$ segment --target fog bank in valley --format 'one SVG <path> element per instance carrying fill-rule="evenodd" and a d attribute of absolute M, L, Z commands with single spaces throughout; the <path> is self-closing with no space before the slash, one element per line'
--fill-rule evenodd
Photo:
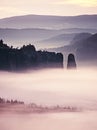
<path fill-rule="evenodd" d="M 12 99 L 16 99 L 21 100 L 27 102 L 25 103 L 35 102 L 39 104 L 47 104 L 51 105 L 56 104 L 70 104 L 81 105 L 86 103 L 87 101 L 88 105 L 91 101 L 91 103 L 95 103 L 97 99 L 97 93 L 96 95 L 97 87 L 96 89 L 97 80 L 96 76 L 97 72 L 96 69 L 90 69 L 82 68 L 84 69 L 70 70 L 70 71 L 63 69 L 48 69 L 33 71 L 28 70 L 30 71 L 16 73 L 12 72 L 0 72 L 0 93 L 1 97 Z"/>
<path fill-rule="evenodd" d="M 7 129 L 14 130 L 28 130 L 26 129 L 33 130 L 31 129 L 38 130 L 49 130 L 54 129 L 59 130 L 59 129 L 63 130 L 65 129 L 69 130 L 73 129 L 78 130 L 87 130 L 85 129 L 92 130 L 96 130 L 97 128 L 97 122 L 96 124 L 97 116 L 97 73 L 96 69 L 92 69 L 80 68 L 76 70 L 56 69 L 51 69 L 31 70 L 24 72 L 20 72 L 16 73 L 12 72 L 7 72 L 1 71 L 0 74 L 0 95 L 6 99 L 14 99 L 21 100 L 28 104 L 33 102 L 39 105 L 46 105 L 50 106 L 55 105 L 60 105 L 73 106 L 77 107 L 82 108 L 82 112 L 75 112 L 53 113 L 31 113 L 8 113 L 10 112 L 4 113 L 0 112 L 0 129 L 3 130 L 9 130 Z"/>

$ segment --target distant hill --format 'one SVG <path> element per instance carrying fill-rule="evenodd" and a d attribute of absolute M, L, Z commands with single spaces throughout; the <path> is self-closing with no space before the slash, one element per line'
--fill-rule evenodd
<path fill-rule="evenodd" d="M 97 33 L 93 35 L 82 41 L 79 41 L 79 47 L 77 47 L 77 49 L 76 54 L 79 60 L 88 61 L 96 61 L 97 63 Z"/>
<path fill-rule="evenodd" d="M 10 45 L 12 45 L 16 47 L 18 46 L 19 47 L 25 44 L 34 43 L 35 45 L 39 42 L 38 41 L 48 38 L 49 38 L 56 35 L 60 34 L 59 31 L 46 29 L 40 29 L 36 28 L 35 30 L 35 28 L 31 29 L 13 29 L 9 28 L 5 29 L 1 28 L 0 31 L 0 38 L 4 40 L 4 41 Z"/>
<path fill-rule="evenodd" d="M 97 66 L 97 33 L 92 35 L 93 34 L 85 33 L 80 33 L 82 34 L 77 34 L 72 41 L 70 45 L 65 46 L 57 48 L 49 49 L 49 51 L 51 51 L 62 52 L 66 57 L 68 54 L 69 53 L 74 53 L 76 56 L 77 61 L 84 62 L 84 64 L 86 63 L 93 64 L 91 65 L 96 64 Z"/>
<path fill-rule="evenodd" d="M 42 47 L 48 48 L 61 47 L 59 46 L 69 45 L 72 40 L 76 34 L 74 33 L 72 34 L 60 34 L 50 38 L 40 41 L 39 40 L 39 45 Z"/>
<path fill-rule="evenodd" d="M 70 28 L 77 28 L 81 27 L 86 28 L 92 28 L 97 29 L 97 15 L 88 15 L 72 16 L 54 16 L 38 15 L 27 15 L 23 16 L 18 16 L 7 18 L 0 19 L 0 27 L 7 28 L 38 28 L 53 29 L 61 29 L 65 28 L 63 29 Z"/>
<path fill-rule="evenodd" d="M 97 35 L 97 15 L 90 15 L 70 16 L 56 16 L 36 15 L 26 15 L 24 16 L 18 16 L 7 18 L 0 19 L 0 39 L 3 39 L 5 42 L 6 43 L 11 46 L 20 47 L 25 44 L 26 45 L 30 43 L 33 43 L 37 49 L 44 49 L 50 51 L 62 52 L 66 57 L 70 52 L 74 53 L 76 56 L 77 60 L 82 61 L 97 61 Z"/>
<path fill-rule="evenodd" d="M 97 29 L 95 28 L 96 29 L 92 28 L 86 28 L 82 26 L 81 26 L 77 28 L 73 28 L 61 29 L 61 32 L 65 33 L 64 32 L 68 34 L 71 33 L 69 34 L 75 33 L 79 33 L 77 34 L 81 33 L 85 33 L 83 32 L 87 33 L 85 32 L 92 33 L 97 33 Z"/>
<path fill-rule="evenodd" d="M 97 33 L 97 15 L 88 15 L 70 16 L 57 16 L 39 15 L 26 15 L 22 16 L 17 16 L 6 18 L 0 19 L 0 39 L 4 39 L 5 42 L 9 44 L 7 45 L 12 45 L 16 47 L 20 47 L 25 44 L 33 43 L 36 47 L 37 49 L 53 47 L 59 47 L 64 46 L 70 44 L 74 34 L 77 33 L 82 33 L 86 32 L 94 34 L 95 33 Z"/>
<path fill-rule="evenodd" d="M 74 36 L 71 40 L 70 44 L 68 45 L 63 46 L 59 47 L 51 48 L 47 50 L 52 51 L 53 51 L 65 53 L 72 52 L 70 51 L 74 52 L 74 49 L 76 52 L 76 49 L 82 46 L 82 42 L 91 36 L 93 35 L 90 33 L 78 33 L 74 35 Z"/>
<path fill-rule="evenodd" d="M 11 45 L 15 47 L 20 47 L 25 44 L 33 43 L 35 45 L 37 49 L 46 48 L 55 47 L 59 47 L 70 44 L 71 41 L 78 32 L 78 34 L 81 33 L 86 32 L 93 33 L 97 32 L 97 29 L 85 29 L 87 28 L 83 29 L 79 28 L 59 29 L 60 30 L 56 29 L 48 29 L 32 28 L 19 29 L 5 28 L 0 28 L 0 39 L 2 39 L 7 43 L 9 44 L 7 45 Z"/>
<path fill-rule="evenodd" d="M 90 33 L 79 33 L 81 34 L 76 34 L 74 38 L 72 39 L 71 44 L 77 46 L 78 45 L 79 47 L 79 42 L 84 42 L 82 41 L 90 37 L 91 36 L 93 35 Z"/>

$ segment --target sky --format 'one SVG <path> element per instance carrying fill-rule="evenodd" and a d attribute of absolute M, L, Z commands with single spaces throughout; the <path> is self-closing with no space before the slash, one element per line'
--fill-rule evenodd
<path fill-rule="evenodd" d="M 31 14 L 48 15 L 53 15 L 70 16 L 74 15 L 89 14 L 96 14 L 97 12 L 97 0 L 2 0 L 0 3 L 0 18 L 8 17 L 12 16 L 23 15 Z"/>

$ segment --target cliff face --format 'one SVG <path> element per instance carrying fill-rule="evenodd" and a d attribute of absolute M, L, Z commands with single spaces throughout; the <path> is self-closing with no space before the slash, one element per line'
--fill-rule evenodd
<path fill-rule="evenodd" d="M 10 47 L 3 43 L 2 39 L 0 42 L 0 70 L 16 70 L 14 71 L 18 70 L 29 69 L 35 67 L 40 67 L 44 64 L 45 68 L 46 67 L 50 65 L 55 64 L 56 68 L 57 67 L 59 66 L 56 66 L 58 63 L 60 68 L 61 66 L 62 68 L 63 62 L 63 55 L 60 53 L 51 52 L 43 51 L 36 51 L 35 47 L 32 45 L 31 44 L 26 46 L 21 47 L 20 49 L 16 48 Z"/>

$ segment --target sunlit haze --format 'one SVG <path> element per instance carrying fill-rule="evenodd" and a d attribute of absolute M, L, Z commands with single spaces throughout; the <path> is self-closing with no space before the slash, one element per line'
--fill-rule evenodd
<path fill-rule="evenodd" d="M 72 15 L 89 14 L 96 14 L 97 12 L 97 0 L 51 0 L 53 1 L 49 0 L 20 0 L 22 1 L 18 0 L 16 1 L 10 0 L 4 0 L 0 2 L 0 18 L 8 17 L 13 16 L 20 15 L 31 14 L 48 15 Z"/>

